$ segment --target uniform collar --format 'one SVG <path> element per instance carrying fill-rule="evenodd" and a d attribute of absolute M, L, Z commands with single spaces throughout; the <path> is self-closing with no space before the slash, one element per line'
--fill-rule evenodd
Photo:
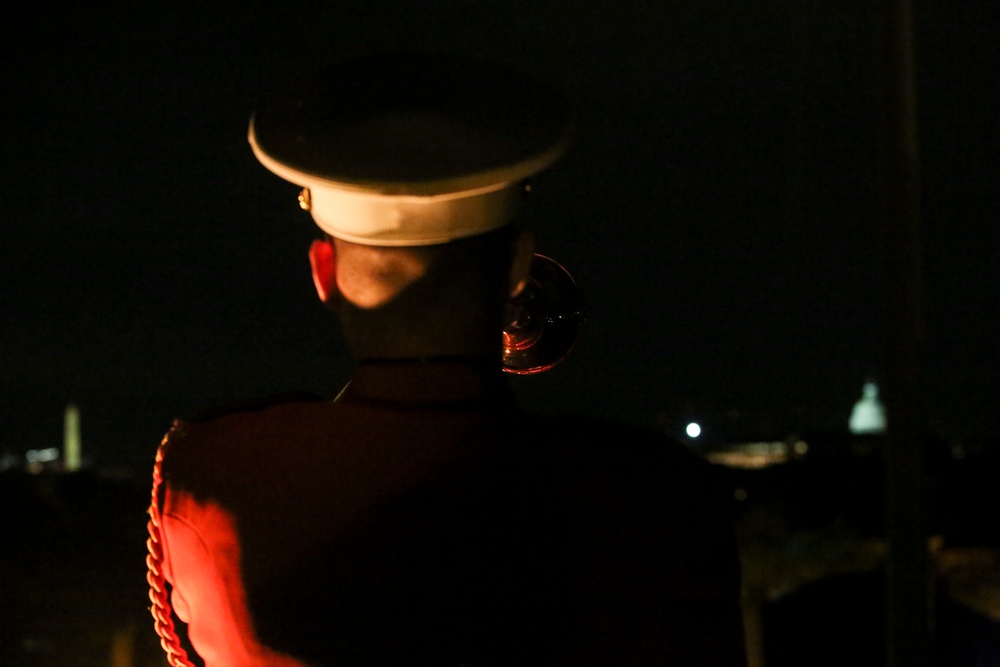
<path fill-rule="evenodd" d="M 491 401 L 512 400 L 512 394 L 503 374 L 500 360 L 494 357 L 451 357 L 445 358 L 390 360 L 366 360 L 359 365 L 340 397 L 345 400 L 376 400 L 411 403 L 467 402 L 487 399 Z"/>

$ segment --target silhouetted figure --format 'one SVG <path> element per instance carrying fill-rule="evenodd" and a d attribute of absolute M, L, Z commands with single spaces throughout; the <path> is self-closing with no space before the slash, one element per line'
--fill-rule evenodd
<path fill-rule="evenodd" d="M 337 314 L 357 369 L 338 397 L 277 400 L 177 422 L 160 448 L 151 521 L 154 586 L 159 571 L 169 586 L 153 613 L 178 665 L 172 624 L 183 620 L 194 649 L 208 667 L 311 665 L 568 665 L 685 665 L 738 667 L 745 664 L 738 557 L 725 494 L 710 465 L 675 441 L 645 430 L 580 416 L 537 416 L 516 401 L 503 372 L 505 313 L 532 281 L 534 238 L 516 222 L 527 180 L 560 157 L 570 136 L 571 114 L 562 96 L 533 80 L 486 62 L 402 53 L 344 64 L 271 97 L 254 113 L 249 140 L 265 167 L 304 188 L 301 199 L 324 234 L 308 252 L 318 295 Z"/>

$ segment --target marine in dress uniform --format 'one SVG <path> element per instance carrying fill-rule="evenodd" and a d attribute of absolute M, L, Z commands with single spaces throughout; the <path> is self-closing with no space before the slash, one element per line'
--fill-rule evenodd
<path fill-rule="evenodd" d="M 436 55 L 398 54 L 344 64 L 302 81 L 265 100 L 252 117 L 249 137 L 254 153 L 267 169 L 304 189 L 301 198 L 324 235 L 309 251 L 317 292 L 338 314 L 358 366 L 337 398 L 295 397 L 177 421 L 158 450 L 150 515 L 150 583 L 157 628 L 173 663 L 234 667 L 369 665 L 511 666 L 540 665 L 744 665 L 739 568 L 726 495 L 710 465 L 673 440 L 645 430 L 575 415 L 537 415 L 517 403 L 502 369 L 504 303 L 525 288 L 534 254 L 529 236 L 515 224 L 526 181 L 564 154 L 573 124 L 566 100 L 537 81 L 487 62 Z"/>

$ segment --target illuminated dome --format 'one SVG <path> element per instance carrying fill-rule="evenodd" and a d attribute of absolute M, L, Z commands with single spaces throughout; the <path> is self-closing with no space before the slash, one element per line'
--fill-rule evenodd
<path fill-rule="evenodd" d="M 879 398 L 879 390 L 876 383 L 870 381 L 864 384 L 863 397 L 855 403 L 849 420 L 849 430 L 855 434 L 877 434 L 884 433 L 886 429 L 886 420 L 884 408 Z"/>

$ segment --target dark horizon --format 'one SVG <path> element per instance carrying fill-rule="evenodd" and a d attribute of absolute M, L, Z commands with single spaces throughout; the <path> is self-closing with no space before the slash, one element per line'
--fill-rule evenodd
<path fill-rule="evenodd" d="M 519 391 L 542 409 L 577 410 L 669 430 L 686 418 L 712 425 L 738 411 L 746 424 L 775 430 L 838 429 L 868 379 L 885 382 L 885 249 L 879 233 L 882 179 L 877 34 L 872 7 L 859 0 L 826 7 L 785 0 L 755 3 L 620 3 L 611 11 L 508 2 L 500 8 L 450 2 L 427 11 L 385 0 L 360 7 L 256 2 L 232 15 L 216 7 L 193 13 L 143 2 L 121 11 L 73 7 L 29 18 L 8 29 L 11 131 L 2 149 L 11 173 L 3 183 L 3 241 L 0 245 L 0 451 L 61 444 L 63 410 L 70 401 L 80 405 L 85 448 L 106 460 L 147 462 L 172 419 L 266 395 L 299 390 L 334 396 L 348 368 L 333 323 L 315 300 L 305 253 L 315 228 L 295 202 L 296 190 L 264 170 L 251 155 L 245 133 L 255 98 L 296 69 L 379 48 L 420 47 L 487 55 L 551 79 L 575 101 L 580 115 L 578 138 L 566 157 L 538 181 L 526 222 L 538 231 L 542 250 L 564 263 L 583 287 L 589 319 L 578 347 L 563 365 L 543 376 L 514 379 Z M 990 95 L 997 57 L 980 12 L 921 2 L 915 8 L 926 329 L 924 368 L 927 424 L 936 433 L 972 438 L 1000 432 L 997 293 L 996 156 L 987 150 L 998 110 Z"/>

